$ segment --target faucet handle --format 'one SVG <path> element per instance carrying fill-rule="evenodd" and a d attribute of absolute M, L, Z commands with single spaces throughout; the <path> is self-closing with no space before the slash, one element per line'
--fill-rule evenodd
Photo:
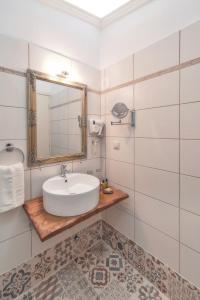
<path fill-rule="evenodd" d="M 64 177 L 67 171 L 67 167 L 66 169 L 67 166 L 63 164 L 62 164 L 60 168 L 61 168 L 61 176 Z"/>

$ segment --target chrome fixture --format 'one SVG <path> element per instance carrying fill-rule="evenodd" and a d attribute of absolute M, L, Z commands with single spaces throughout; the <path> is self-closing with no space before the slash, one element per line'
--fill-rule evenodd
<path fill-rule="evenodd" d="M 111 111 L 111 112 L 114 117 L 119 119 L 119 121 L 111 121 L 111 125 L 130 125 L 131 127 L 135 127 L 135 111 L 133 110 L 128 109 L 128 108 L 125 103 L 119 102 L 114 105 Z M 123 123 L 122 120 L 124 118 L 128 115 L 129 111 L 131 114 L 131 119 L 130 123 Z"/>
<path fill-rule="evenodd" d="M 11 143 L 7 143 L 4 149 L 0 151 L 0 153 L 7 152 L 11 152 L 15 151 L 19 153 L 21 156 L 21 158 L 22 164 L 25 160 L 25 156 L 22 150 L 16 147 L 12 144 Z"/>
<path fill-rule="evenodd" d="M 68 171 L 67 170 L 67 165 L 62 164 L 61 167 L 61 177 L 65 178 L 65 181 L 67 181 L 66 175 Z"/>

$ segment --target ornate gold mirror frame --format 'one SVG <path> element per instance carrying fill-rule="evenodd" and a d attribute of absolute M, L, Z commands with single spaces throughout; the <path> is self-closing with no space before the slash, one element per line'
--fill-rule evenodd
<path fill-rule="evenodd" d="M 66 161 L 80 159 L 85 158 L 87 154 L 87 86 L 83 84 L 78 83 L 66 80 L 65 78 L 58 76 L 54 77 L 47 74 L 42 73 L 28 69 L 27 72 L 27 87 L 28 109 L 28 164 L 31 168 L 31 166 L 36 166 L 46 164 L 56 163 Z M 81 101 L 82 109 L 82 113 L 79 120 L 79 125 L 81 128 L 81 136 L 82 140 L 81 147 L 81 152 L 68 155 L 53 156 L 48 158 L 40 159 L 37 156 L 37 118 L 36 95 L 36 79 L 62 85 L 69 87 L 78 89 L 82 91 L 82 97 Z"/>

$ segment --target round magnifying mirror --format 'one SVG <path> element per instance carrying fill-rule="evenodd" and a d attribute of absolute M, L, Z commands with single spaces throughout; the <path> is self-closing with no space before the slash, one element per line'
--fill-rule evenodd
<path fill-rule="evenodd" d="M 123 103 L 119 103 L 121 102 L 117 103 L 113 106 L 112 111 L 111 111 L 113 116 L 117 118 L 122 119 L 126 117 L 129 111 L 129 110 L 125 104 Z"/>

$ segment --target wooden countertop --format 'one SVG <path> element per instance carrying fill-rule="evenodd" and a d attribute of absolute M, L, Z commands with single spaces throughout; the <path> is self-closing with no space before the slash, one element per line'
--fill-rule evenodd
<path fill-rule="evenodd" d="M 113 187 L 113 194 L 104 194 L 100 191 L 100 198 L 98 206 L 92 210 L 86 213 L 77 216 L 69 217 L 60 217 L 52 215 L 48 213 L 44 210 L 42 197 L 33 199 L 26 202 L 23 207 L 34 226 L 41 240 L 44 241 L 61 232 L 68 228 L 69 228 L 79 223 L 100 212 L 107 208 L 112 206 L 127 198 L 128 198 L 128 194 L 124 193 L 124 192 Z"/>

